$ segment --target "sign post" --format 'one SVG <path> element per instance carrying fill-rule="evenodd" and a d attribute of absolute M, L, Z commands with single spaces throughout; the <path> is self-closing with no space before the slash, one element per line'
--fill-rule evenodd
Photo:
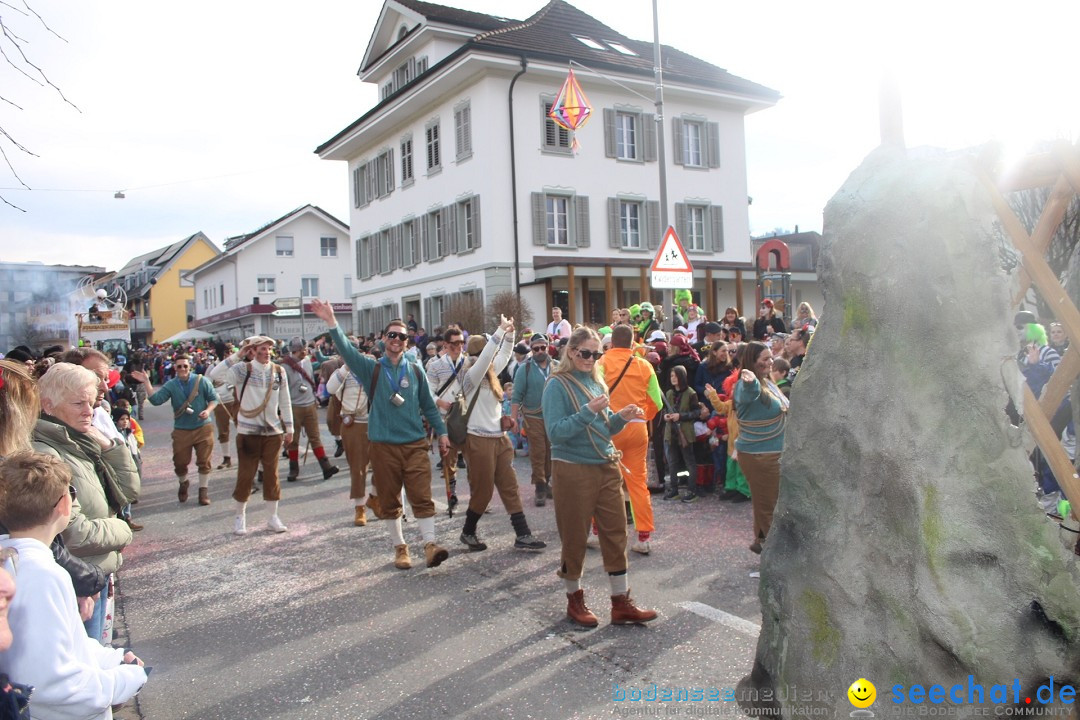
<path fill-rule="evenodd" d="M 301 307 L 301 297 L 285 297 L 276 299 L 271 303 L 277 310 L 295 309 L 299 310 Z"/>
<path fill-rule="evenodd" d="M 673 227 L 669 226 L 663 237 L 651 267 L 650 283 L 652 288 L 665 290 L 684 289 L 693 289 L 693 269 L 688 257 Z"/>

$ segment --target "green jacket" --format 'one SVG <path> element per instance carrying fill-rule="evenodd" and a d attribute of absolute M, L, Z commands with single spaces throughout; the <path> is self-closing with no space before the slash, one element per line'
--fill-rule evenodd
<path fill-rule="evenodd" d="M 677 437 L 672 435 L 673 429 L 677 424 L 687 442 L 691 445 L 695 442 L 696 436 L 694 429 L 694 422 L 700 418 L 700 412 L 699 403 L 696 392 L 691 388 L 686 388 L 677 401 L 674 389 L 666 391 L 666 406 L 661 412 L 665 414 L 675 412 L 679 413 L 680 419 L 677 423 L 665 422 L 664 433 L 664 439 L 667 444 L 678 442 Z"/>
<path fill-rule="evenodd" d="M 108 504 L 104 488 L 95 470 L 93 459 L 69 435 L 72 431 L 68 427 L 40 418 L 33 432 L 33 446 L 35 450 L 58 457 L 66 462 L 72 470 L 72 484 L 77 491 L 69 524 L 62 534 L 69 551 L 87 562 L 98 566 L 106 573 L 116 572 L 122 564 L 121 550 L 131 542 L 133 535 L 126 522 L 118 518 Z M 117 500 L 124 503 L 138 498 L 141 482 L 127 445 L 121 443 L 102 453 L 100 457 L 111 467 L 117 482 L 112 491 Z"/>

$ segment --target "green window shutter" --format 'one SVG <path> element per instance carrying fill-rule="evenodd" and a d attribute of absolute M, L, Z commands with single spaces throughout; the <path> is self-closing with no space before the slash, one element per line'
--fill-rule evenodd
<path fill-rule="evenodd" d="M 663 230 L 661 227 L 660 206 L 659 201 L 648 201 L 643 204 L 645 208 L 645 226 L 648 233 L 648 248 L 654 250 L 658 248 Z"/>
<path fill-rule="evenodd" d="M 685 245 L 687 241 L 688 223 L 688 209 L 686 203 L 675 203 L 675 230 L 681 242 Z"/>
<path fill-rule="evenodd" d="M 718 122 L 705 122 L 707 149 L 707 163 L 709 168 L 720 168 L 720 149 L 719 126 Z"/>
<path fill-rule="evenodd" d="M 657 139 L 656 116 L 650 113 L 642 114 L 642 125 L 641 132 L 643 139 L 643 159 L 647 162 L 653 162 L 657 160 Z"/>
<path fill-rule="evenodd" d="M 608 198 L 608 222 L 609 248 L 617 249 L 621 248 L 620 227 L 619 200 L 616 198 Z"/>
<path fill-rule="evenodd" d="M 712 245 L 712 250 L 719 253 L 724 251 L 724 238 L 723 215 L 723 207 L 714 205 L 709 208 L 710 220 L 712 235 L 711 241 Z"/>
<path fill-rule="evenodd" d="M 589 200 L 587 196 L 578 195 L 574 199 L 576 221 L 575 230 L 576 247 L 590 247 L 590 229 L 589 206 Z"/>
<path fill-rule="evenodd" d="M 532 203 L 533 244 L 537 246 L 546 246 L 546 207 L 543 193 L 534 192 L 531 195 Z"/>
<path fill-rule="evenodd" d="M 672 124 L 673 130 L 673 162 L 678 165 L 685 165 L 684 154 L 684 133 L 683 122 L 681 118 L 673 118 Z"/>
<path fill-rule="evenodd" d="M 603 111 L 604 141 L 605 157 L 612 158 L 616 157 L 616 142 L 615 111 L 606 107 Z"/>

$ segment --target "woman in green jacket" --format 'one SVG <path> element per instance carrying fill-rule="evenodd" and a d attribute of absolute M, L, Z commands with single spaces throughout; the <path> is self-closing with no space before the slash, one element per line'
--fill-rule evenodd
<path fill-rule="evenodd" d="M 586 627 L 598 626 L 598 618 L 585 606 L 581 581 L 590 524 L 594 517 L 599 530 L 600 547 L 611 590 L 611 624 L 645 623 L 656 618 L 657 612 L 637 608 L 630 599 L 627 574 L 625 499 L 618 455 L 610 439 L 632 419 L 644 417 L 642 409 L 632 403 L 616 413 L 610 411 L 607 388 L 599 372 L 600 340 L 596 332 L 581 326 L 572 333 L 562 363 L 552 373 L 544 390 L 542 404 L 545 426 L 551 446 L 553 487 L 556 521 L 562 545 L 562 559 L 558 574 L 564 581 L 568 601 L 567 614 L 571 620 Z"/>

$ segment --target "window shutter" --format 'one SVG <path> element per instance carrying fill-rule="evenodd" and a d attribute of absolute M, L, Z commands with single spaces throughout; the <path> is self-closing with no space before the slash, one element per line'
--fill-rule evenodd
<path fill-rule="evenodd" d="M 475 195 L 471 200 L 472 204 L 473 244 L 474 248 L 479 248 L 481 244 L 480 200 L 479 195 Z"/>
<path fill-rule="evenodd" d="M 543 193 L 532 192 L 533 245 L 542 246 L 546 245 L 546 207 Z"/>
<path fill-rule="evenodd" d="M 454 110 L 455 140 L 456 155 L 459 159 L 465 152 L 464 127 L 464 108 L 459 108 Z"/>
<path fill-rule="evenodd" d="M 619 200 L 616 198 L 608 198 L 608 224 L 609 246 L 611 248 L 617 249 L 621 247 L 620 230 Z"/>
<path fill-rule="evenodd" d="M 401 225 L 395 225 L 390 228 L 389 236 L 390 246 L 390 270 L 398 269 L 402 266 L 401 245 Z"/>
<path fill-rule="evenodd" d="M 433 231 L 433 216 L 429 214 L 424 216 L 421 222 L 422 234 L 422 257 L 424 261 L 429 261 L 432 259 Z"/>
<path fill-rule="evenodd" d="M 652 162 L 657 160 L 657 137 L 656 118 L 655 114 L 647 113 L 642 115 L 643 158 L 647 162 Z"/>
<path fill-rule="evenodd" d="M 376 160 L 366 164 L 365 169 L 365 203 L 370 203 L 373 198 L 376 197 L 375 185 L 376 165 Z"/>
<path fill-rule="evenodd" d="M 707 149 L 707 159 L 708 167 L 713 168 L 720 168 L 720 149 L 719 126 L 718 122 L 705 122 Z"/>
<path fill-rule="evenodd" d="M 675 203 L 675 230 L 681 242 L 685 247 L 687 242 L 688 222 L 688 209 L 686 203 Z"/>
<path fill-rule="evenodd" d="M 361 248 L 362 248 L 361 240 L 358 238 L 355 242 L 356 273 L 357 278 L 363 278 L 364 276 Z"/>
<path fill-rule="evenodd" d="M 645 210 L 646 220 L 645 224 L 648 232 L 648 249 L 658 249 L 662 230 L 660 226 L 661 222 L 660 213 L 660 205 L 658 201 L 648 201 L 643 203 Z"/>
<path fill-rule="evenodd" d="M 576 243 L 577 247 L 590 247 L 590 234 L 589 197 L 579 195 L 574 198 L 575 214 L 576 218 L 575 235 Z"/>
<path fill-rule="evenodd" d="M 471 135 L 471 105 L 466 105 L 463 110 L 465 125 L 464 133 L 465 147 L 465 154 L 472 154 Z"/>
<path fill-rule="evenodd" d="M 723 207 L 714 205 L 709 208 L 712 231 L 712 250 L 715 252 L 724 252 L 724 246 Z"/>
<path fill-rule="evenodd" d="M 429 330 L 433 330 L 433 326 L 431 322 L 432 314 L 432 302 L 430 297 L 423 299 L 423 316 L 421 320 L 421 325 Z"/>
<path fill-rule="evenodd" d="M 422 229 L 423 223 L 421 219 L 414 219 L 412 222 L 413 229 L 412 240 L 413 245 L 412 266 L 416 265 L 420 262 L 422 255 L 422 243 L 423 233 Z"/>
<path fill-rule="evenodd" d="M 354 207 L 359 208 L 361 205 L 361 167 L 356 167 L 353 172 Z"/>
<path fill-rule="evenodd" d="M 394 155 L 393 147 L 387 150 L 387 166 L 386 170 L 387 176 L 387 181 L 386 194 L 390 194 L 393 190 L 395 186 L 395 180 L 394 176 L 395 172 Z"/>
<path fill-rule="evenodd" d="M 684 133 L 683 122 L 681 118 L 673 118 L 673 160 L 676 165 L 685 165 L 684 152 Z"/>
<path fill-rule="evenodd" d="M 616 144 L 615 110 L 606 108 L 603 111 L 604 138 L 605 156 L 609 158 L 613 158 L 617 156 Z"/>
<path fill-rule="evenodd" d="M 446 242 L 445 243 L 445 248 L 446 256 L 457 252 L 458 243 L 457 232 L 457 224 L 458 206 L 455 204 L 442 209 L 443 217 L 443 224 Z"/>

